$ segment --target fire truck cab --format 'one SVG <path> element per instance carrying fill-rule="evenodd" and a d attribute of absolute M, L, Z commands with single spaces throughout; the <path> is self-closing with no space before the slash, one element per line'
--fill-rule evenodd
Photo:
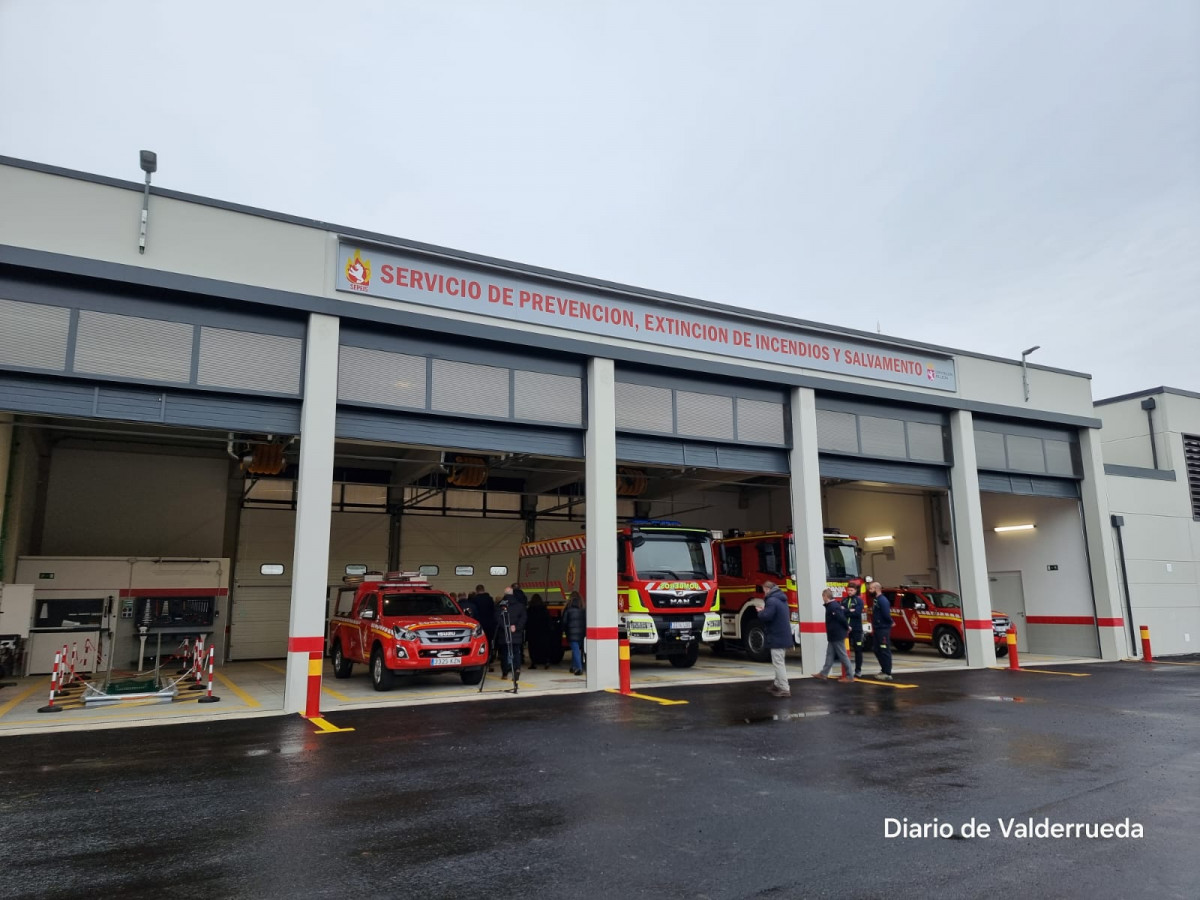
<path fill-rule="evenodd" d="M 797 596 L 795 542 L 793 532 L 744 532 L 733 530 L 716 542 L 721 615 L 721 640 L 713 646 L 718 653 L 731 648 L 741 649 L 752 659 L 762 662 L 769 660 L 764 629 L 758 621 L 758 613 L 763 607 L 763 582 L 774 581 L 787 595 L 794 640 L 799 643 L 799 608 Z M 856 537 L 827 528 L 823 536 L 827 585 L 839 599 L 849 585 L 862 586 L 861 550 Z"/>

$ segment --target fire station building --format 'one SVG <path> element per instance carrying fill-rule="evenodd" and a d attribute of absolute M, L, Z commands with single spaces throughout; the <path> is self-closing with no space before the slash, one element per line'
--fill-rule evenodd
<path fill-rule="evenodd" d="M 823 534 L 830 528 L 858 537 L 864 571 L 887 586 L 929 584 L 961 596 L 965 666 L 996 666 L 991 613 L 1010 616 L 1022 650 L 1035 657 L 1117 659 L 1136 651 L 1133 599 L 1183 653 L 1199 629 L 1195 583 L 1196 495 L 1200 397 L 1163 390 L 1094 407 L 1089 375 L 651 291 L 167 190 L 0 157 L 0 483 L 4 483 L 0 583 L 33 585 L 30 639 L 94 614 L 53 601 L 84 598 L 84 585 L 65 582 L 65 560 L 95 574 L 106 559 L 116 599 L 84 624 L 131 642 L 143 609 L 127 601 L 145 579 L 174 592 L 167 568 L 209 565 L 212 610 L 202 612 L 221 661 L 286 659 L 285 711 L 302 711 L 325 641 L 330 591 L 349 570 L 426 570 L 435 586 L 461 594 L 483 581 L 494 595 L 515 575 L 522 541 L 586 533 L 587 689 L 617 685 L 619 608 L 597 599 L 617 596 L 617 529 L 630 519 L 672 520 L 704 529 L 793 532 L 801 671 L 819 669 L 826 650 L 820 594 L 827 581 Z M 1178 507 L 1172 524 L 1149 525 L 1159 503 Z"/>

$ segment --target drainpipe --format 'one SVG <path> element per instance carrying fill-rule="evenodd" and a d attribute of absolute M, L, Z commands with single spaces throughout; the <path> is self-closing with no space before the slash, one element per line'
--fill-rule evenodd
<path fill-rule="evenodd" d="M 1135 642 L 1136 631 L 1133 624 L 1132 608 L 1125 553 L 1123 543 L 1122 529 L 1124 525 L 1124 516 L 1113 514 L 1111 518 L 1111 523 L 1116 533 L 1121 572 L 1126 601 L 1126 616 L 1132 656 L 1137 657 L 1137 650 Z"/>
<path fill-rule="evenodd" d="M 1155 435 L 1155 429 L 1153 415 L 1153 411 L 1156 407 L 1156 400 L 1152 397 L 1144 399 L 1141 403 L 1141 408 L 1145 410 L 1147 415 L 1149 430 L 1150 448 L 1151 446 L 1153 469 L 1159 469 Z"/>

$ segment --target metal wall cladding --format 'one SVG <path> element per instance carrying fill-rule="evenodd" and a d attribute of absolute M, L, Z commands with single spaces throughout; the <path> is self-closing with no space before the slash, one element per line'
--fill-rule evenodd
<path fill-rule="evenodd" d="M 194 325 L 190 324 L 80 310 L 73 369 L 77 373 L 113 376 L 149 381 L 186 383 L 190 381 Z"/>
<path fill-rule="evenodd" d="M 975 435 L 976 454 L 977 466 L 982 469 L 1006 469 L 1008 465 L 1004 438 L 1003 434 L 976 430 Z"/>
<path fill-rule="evenodd" d="M 431 407 L 433 411 L 493 417 L 508 417 L 510 413 L 510 370 L 506 368 L 473 364 L 434 358 L 432 366 Z"/>
<path fill-rule="evenodd" d="M 0 365 L 61 371 L 65 368 L 70 321 L 70 310 L 65 308 L 0 299 Z"/>
<path fill-rule="evenodd" d="M 1046 469 L 1042 440 L 1038 438 L 1009 434 L 1005 438 L 1008 462 L 1008 468 L 1027 472 L 1044 473 Z"/>
<path fill-rule="evenodd" d="M 674 421 L 672 391 L 668 388 L 618 382 L 615 385 L 616 429 L 659 432 L 669 434 L 674 432 Z"/>
<path fill-rule="evenodd" d="M 583 425 L 582 378 L 521 370 L 516 370 L 513 377 L 514 389 L 514 415 L 516 419 L 558 423 L 576 426 Z"/>
<path fill-rule="evenodd" d="M 200 332 L 199 362 L 197 372 L 197 385 L 211 386 L 299 395 L 304 342 L 296 338 L 201 326 Z"/>
<path fill-rule="evenodd" d="M 736 402 L 737 441 L 780 445 L 786 445 L 784 406 L 780 403 L 753 400 L 737 397 Z"/>
<path fill-rule="evenodd" d="M 425 409 L 427 400 L 427 361 L 426 357 L 342 345 L 339 352 L 338 399 L 384 406 Z"/>
<path fill-rule="evenodd" d="M 907 421 L 906 425 L 908 444 L 908 454 L 910 459 L 944 462 L 946 458 L 946 450 L 942 426 Z"/>
<path fill-rule="evenodd" d="M 907 455 L 904 422 L 900 420 L 871 416 L 859 415 L 859 430 L 862 455 L 872 456 L 889 457 L 904 459 Z"/>
<path fill-rule="evenodd" d="M 1075 464 L 1071 444 L 1067 442 L 1047 439 L 1043 443 L 1043 449 L 1045 454 L 1046 470 L 1048 474 L 1069 476 L 1075 474 Z"/>
<path fill-rule="evenodd" d="M 733 440 L 735 436 L 734 425 L 734 398 L 680 390 L 675 392 L 676 416 L 676 431 L 679 435 L 721 440 Z"/>
<path fill-rule="evenodd" d="M 852 413 L 821 409 L 816 409 L 816 415 L 818 438 L 818 450 L 825 451 L 852 453 L 857 454 L 859 450 L 857 423 L 857 416 Z"/>

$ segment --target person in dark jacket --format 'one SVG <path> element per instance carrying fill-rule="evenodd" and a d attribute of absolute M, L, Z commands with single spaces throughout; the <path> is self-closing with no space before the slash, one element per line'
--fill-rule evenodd
<path fill-rule="evenodd" d="M 519 680 L 519 673 L 523 656 L 523 645 L 527 620 L 527 599 L 522 589 L 515 585 L 510 585 L 506 589 L 497 611 L 499 626 L 498 631 L 507 633 L 500 633 L 497 639 L 497 651 L 501 664 L 502 677 L 507 677 L 512 673 L 514 682 Z"/>
<path fill-rule="evenodd" d="M 881 668 L 876 678 L 887 681 L 893 680 L 892 671 L 892 652 L 890 635 L 893 624 L 889 600 L 882 592 L 882 585 L 878 582 L 872 582 L 868 587 L 868 594 L 872 599 L 872 621 L 874 652 Z"/>
<path fill-rule="evenodd" d="M 758 615 L 759 622 L 764 628 L 766 646 L 770 653 L 774 674 L 774 680 L 767 692 L 777 697 L 790 697 L 790 684 L 787 677 L 786 666 L 786 652 L 794 645 L 787 602 L 784 592 L 774 582 L 766 581 L 763 583 L 764 595 L 764 605 Z"/>
<path fill-rule="evenodd" d="M 572 658 L 571 663 L 571 674 L 578 676 L 583 674 L 583 646 L 586 635 L 586 614 L 581 595 L 577 592 L 572 592 L 561 618 L 564 637 L 568 642 L 571 649 Z"/>
<path fill-rule="evenodd" d="M 494 600 L 489 593 L 485 590 L 484 585 L 480 584 L 475 587 L 475 592 L 470 601 L 475 610 L 474 617 L 478 620 L 483 631 L 489 642 L 489 662 L 493 661 L 497 654 L 497 638 L 495 604 Z"/>
<path fill-rule="evenodd" d="M 853 682 L 852 668 L 844 645 L 849 631 L 846 610 L 838 600 L 834 598 L 831 590 L 827 588 L 821 593 L 825 611 L 825 623 L 827 639 L 827 650 L 824 666 L 819 673 L 814 673 L 813 677 L 824 680 L 829 679 L 829 673 L 835 661 L 840 661 L 848 674 L 840 681 Z"/>
<path fill-rule="evenodd" d="M 849 584 L 846 589 L 844 603 L 847 615 L 849 631 L 849 637 L 854 660 L 853 674 L 857 679 L 861 674 L 864 635 L 863 622 L 864 603 L 863 599 L 858 593 L 858 586 L 854 584 Z"/>
<path fill-rule="evenodd" d="M 526 634 L 529 648 L 530 669 L 536 669 L 539 665 L 548 669 L 552 660 L 554 637 L 554 624 L 548 608 L 540 594 L 534 594 L 530 600 L 527 616 Z"/>

